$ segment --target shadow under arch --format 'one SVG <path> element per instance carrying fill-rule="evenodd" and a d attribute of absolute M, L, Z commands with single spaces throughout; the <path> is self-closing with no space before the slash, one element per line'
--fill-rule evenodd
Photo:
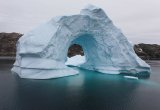
<path fill-rule="evenodd" d="M 85 56 L 86 62 L 81 65 L 80 67 L 86 69 L 90 69 L 85 67 L 89 67 L 93 69 L 94 68 L 94 64 L 95 66 L 99 61 L 100 60 L 98 56 L 99 56 L 97 50 L 98 52 L 98 45 L 97 45 L 98 43 L 95 38 L 94 38 L 92 34 L 85 33 L 83 34 L 79 34 L 72 40 L 70 44 L 67 48 L 66 57 L 65 59 L 67 59 L 67 56 L 69 48 L 73 45 L 79 45 L 81 47 L 81 51 L 84 51 L 80 54 L 83 54 Z"/>

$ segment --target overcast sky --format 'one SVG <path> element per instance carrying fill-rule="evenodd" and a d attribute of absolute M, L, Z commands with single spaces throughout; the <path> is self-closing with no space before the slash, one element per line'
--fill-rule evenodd
<path fill-rule="evenodd" d="M 159 43 L 160 45 L 160 0 L 0 0 L 0 32 L 16 32 L 25 33 L 41 24 L 46 22 L 52 18 L 56 16 L 63 15 L 67 15 L 78 14 L 82 8 L 89 4 L 95 5 L 104 9 L 107 14 L 113 21 L 116 26 L 121 29 L 126 36 L 131 42 L 136 43 L 142 42 L 147 43 Z"/>

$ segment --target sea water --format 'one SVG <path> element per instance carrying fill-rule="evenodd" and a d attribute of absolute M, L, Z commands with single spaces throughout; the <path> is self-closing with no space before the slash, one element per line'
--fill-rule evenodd
<path fill-rule="evenodd" d="M 0 110 L 160 110 L 160 61 L 149 61 L 148 63 L 151 65 L 152 71 L 150 78 L 146 79 L 140 79 L 129 77 L 125 77 L 121 75 L 108 75 L 96 72 L 75 68 L 79 70 L 80 74 L 78 75 L 61 78 L 45 80 L 40 80 L 22 79 L 15 75 L 11 74 L 10 69 L 12 66 L 13 61 L 0 61 Z"/>

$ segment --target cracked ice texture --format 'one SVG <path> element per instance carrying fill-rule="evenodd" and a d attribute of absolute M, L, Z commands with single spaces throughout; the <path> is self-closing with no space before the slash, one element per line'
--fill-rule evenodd
<path fill-rule="evenodd" d="M 71 68 L 65 65 L 67 58 L 67 52 L 69 47 L 73 44 L 77 44 L 81 45 L 84 51 L 86 59 L 85 63 L 79 66 L 79 67 L 90 70 L 97 71 L 102 73 L 115 74 L 123 73 L 136 74 L 136 75 L 141 74 L 150 75 L 150 66 L 147 64 L 136 55 L 131 44 L 129 43 L 127 39 L 119 29 L 115 26 L 102 9 L 91 5 L 81 10 L 80 14 L 69 16 L 65 16 L 57 17 L 52 19 L 46 23 L 33 30 L 29 32 L 19 39 L 17 43 L 17 47 L 16 60 L 12 69 L 12 71 L 18 74 L 21 78 L 42 79 L 54 78 L 61 77 L 78 74 L 78 71 Z"/>

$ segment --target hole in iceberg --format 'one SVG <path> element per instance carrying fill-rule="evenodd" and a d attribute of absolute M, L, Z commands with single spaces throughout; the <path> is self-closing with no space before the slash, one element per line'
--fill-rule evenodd
<path fill-rule="evenodd" d="M 84 63 L 85 63 L 86 60 L 83 49 L 80 45 L 76 44 L 74 44 L 70 46 L 68 50 L 67 59 L 66 63 L 65 64 L 69 66 L 78 66 Z"/>

